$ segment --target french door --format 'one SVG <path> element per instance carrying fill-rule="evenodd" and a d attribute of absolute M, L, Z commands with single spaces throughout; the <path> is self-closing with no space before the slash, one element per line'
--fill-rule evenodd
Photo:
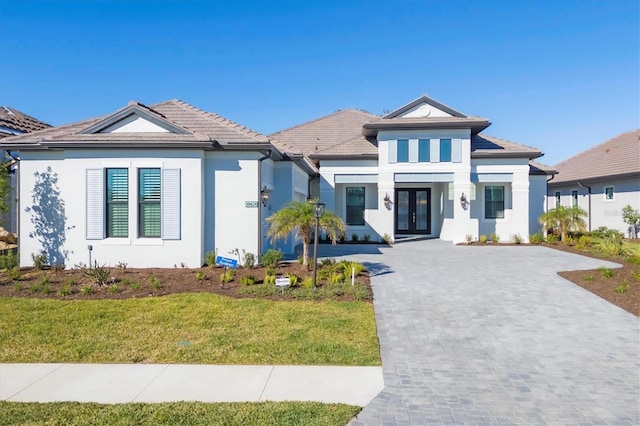
<path fill-rule="evenodd" d="M 395 189 L 395 234 L 431 234 L 431 204 L 430 197 L 431 193 L 429 188 Z"/>

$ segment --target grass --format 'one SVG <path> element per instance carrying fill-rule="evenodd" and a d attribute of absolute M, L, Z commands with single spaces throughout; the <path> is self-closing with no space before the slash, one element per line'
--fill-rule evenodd
<path fill-rule="evenodd" d="M 23 362 L 136 363 L 246 364 L 348 365 L 381 365 L 372 304 L 367 303 L 323 301 L 319 302 L 305 301 L 289 302 L 251 299 L 233 299 L 209 293 L 188 293 L 154 298 L 115 300 L 77 300 L 67 301 L 33 298 L 0 298 L 0 362 L 12 363 Z M 185 341 L 193 342 L 190 346 L 179 345 Z"/>
<path fill-rule="evenodd" d="M 110 405 L 91 403 L 61 402 L 53 403 L 30 403 L 0 402 L 0 425 L 28 424 L 33 425 L 86 425 L 90 424 L 111 425 L 224 425 L 228 426 L 239 425 L 344 425 L 360 411 L 360 407 L 338 404 L 325 404 L 313 402 L 272 402 L 250 403 L 207 403 L 185 402 L 150 404 L 134 403 Z"/>

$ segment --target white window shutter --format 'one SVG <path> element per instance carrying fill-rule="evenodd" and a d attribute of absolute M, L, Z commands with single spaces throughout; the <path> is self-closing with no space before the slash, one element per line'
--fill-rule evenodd
<path fill-rule="evenodd" d="M 104 218 L 105 214 L 104 183 L 104 173 L 103 169 L 86 169 L 86 239 L 91 240 L 105 239 L 105 229 Z"/>
<path fill-rule="evenodd" d="M 395 140 L 390 140 L 389 143 L 389 149 L 388 156 L 389 154 L 388 163 L 397 163 L 397 141 Z"/>
<path fill-rule="evenodd" d="M 453 139 L 452 142 L 452 162 L 456 163 L 460 163 L 462 160 L 461 155 L 462 157 L 462 140 L 460 139 Z"/>
<path fill-rule="evenodd" d="M 181 186 L 180 169 L 162 169 L 162 176 L 161 216 L 161 238 L 164 240 L 181 240 Z"/>

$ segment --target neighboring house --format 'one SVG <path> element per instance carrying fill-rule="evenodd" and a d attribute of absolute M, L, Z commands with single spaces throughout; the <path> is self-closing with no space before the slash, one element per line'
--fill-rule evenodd
<path fill-rule="evenodd" d="M 382 117 L 358 110 L 344 110 L 270 135 L 272 140 L 295 147 L 314 160 L 319 170 L 320 177 L 312 181 L 311 192 L 345 220 L 348 240 L 354 235 L 379 240 L 387 236 L 395 239 L 410 236 L 436 237 L 455 242 L 463 242 L 468 235 L 477 240 L 480 234 L 496 233 L 504 242 L 519 234 L 526 242 L 529 234 L 539 231 L 538 216 L 544 212 L 547 176 L 553 175 L 554 170 L 531 161 L 543 155 L 540 150 L 483 134 L 490 123 L 486 118 L 469 116 L 423 95 L 414 101 Z"/>
<path fill-rule="evenodd" d="M 312 164 L 294 149 L 287 148 L 289 155 L 282 153 L 265 136 L 217 115 L 203 111 L 176 99 L 149 106 L 134 102 L 111 114 L 80 122 L 1 140 L 0 148 L 19 152 L 19 165 L 21 209 L 19 243 L 21 266 L 32 265 L 31 255 L 44 251 L 50 264 L 85 265 L 92 259 L 100 264 L 115 265 L 122 262 L 132 267 L 200 267 L 206 253 L 215 250 L 227 258 L 234 251 L 258 254 L 266 250 L 268 243 L 264 238 L 264 219 L 287 200 L 308 198 L 308 178 L 316 173 Z"/>
<path fill-rule="evenodd" d="M 554 208 L 561 205 L 566 206 L 578 205 L 588 213 L 588 225 L 590 230 L 603 226 L 621 231 L 627 235 L 628 229 L 622 218 L 622 208 L 629 204 L 635 209 L 640 209 L 640 130 L 634 130 L 620 135 L 585 151 L 556 165 L 558 173 L 548 184 L 548 209 Z"/>
<path fill-rule="evenodd" d="M 51 127 L 50 125 L 8 106 L 0 106 L 0 140 L 5 137 L 23 134 Z M 14 161 L 10 152 L 3 153 L 2 157 L 4 164 L 10 164 L 10 179 L 11 186 L 14 191 L 10 196 L 11 200 L 11 210 L 4 215 L 3 226 L 11 232 L 17 233 L 18 229 L 17 212 L 17 199 L 15 191 L 17 187 L 18 183 L 15 173 Z"/>

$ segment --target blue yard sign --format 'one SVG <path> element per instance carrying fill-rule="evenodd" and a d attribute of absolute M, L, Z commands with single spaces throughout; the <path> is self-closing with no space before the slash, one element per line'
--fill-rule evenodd
<path fill-rule="evenodd" d="M 217 256 L 215 261 L 217 265 L 222 266 L 226 268 L 237 268 L 238 264 L 238 262 L 236 259 L 224 257 L 222 256 Z"/>

